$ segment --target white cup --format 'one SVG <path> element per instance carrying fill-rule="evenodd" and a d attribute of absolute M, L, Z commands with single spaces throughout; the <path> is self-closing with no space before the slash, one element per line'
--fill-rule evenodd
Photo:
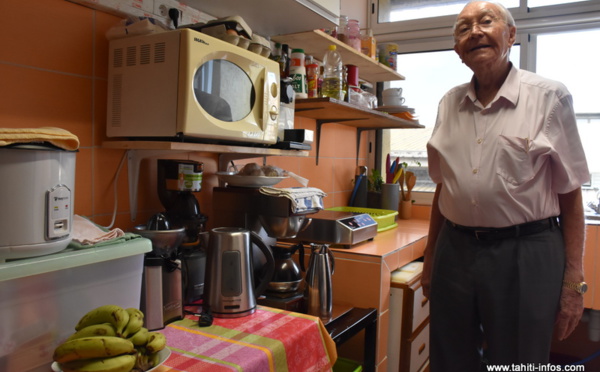
<path fill-rule="evenodd" d="M 401 106 L 405 102 L 405 98 L 402 95 L 402 88 L 388 88 L 383 91 L 382 94 L 383 106 Z"/>

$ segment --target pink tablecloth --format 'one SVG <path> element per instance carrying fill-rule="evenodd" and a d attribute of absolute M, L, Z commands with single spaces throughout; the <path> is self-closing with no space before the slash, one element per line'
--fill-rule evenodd
<path fill-rule="evenodd" d="M 172 323 L 161 331 L 167 338 L 167 344 L 173 353 L 156 372 L 177 371 L 208 371 L 212 372 L 225 371 L 263 372 L 270 371 L 330 371 L 337 357 L 335 345 L 319 318 L 307 315 L 266 307 L 259 307 L 254 314 L 245 317 L 228 319 L 215 317 L 212 327 L 198 327 L 197 317 L 189 316 L 182 320 Z"/>

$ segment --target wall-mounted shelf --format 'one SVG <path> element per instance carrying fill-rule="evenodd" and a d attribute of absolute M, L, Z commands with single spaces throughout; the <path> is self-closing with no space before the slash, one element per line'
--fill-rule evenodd
<path fill-rule="evenodd" d="M 340 2 L 329 0 L 262 0 L 258 1 L 238 0 L 180 0 L 182 3 L 218 18 L 230 16 L 236 14 L 242 16 L 253 32 L 265 36 L 271 36 L 286 33 L 291 33 L 320 28 L 337 26 L 340 12 Z"/>
<path fill-rule="evenodd" d="M 143 159 L 153 157 L 176 153 L 188 153 L 192 152 L 201 153 L 219 153 L 219 170 L 226 170 L 228 163 L 233 160 L 239 159 L 270 156 L 308 156 L 309 152 L 307 151 L 274 149 L 263 147 L 255 147 L 231 145 L 223 145 L 180 142 L 154 141 L 138 141 L 116 140 L 104 142 L 102 146 L 105 148 L 120 149 L 127 150 L 129 191 L 130 199 L 130 210 L 132 222 L 137 216 L 137 198 L 140 164 Z"/>
<path fill-rule="evenodd" d="M 335 123 L 357 128 L 357 164 L 360 145 L 361 132 L 365 130 L 386 129 L 423 128 L 424 126 L 415 121 L 406 120 L 386 113 L 366 108 L 360 107 L 341 101 L 329 98 L 310 98 L 308 99 L 298 99 L 295 103 L 295 115 L 297 116 L 315 119 L 317 124 L 316 147 L 316 161 L 318 165 L 320 147 L 321 133 L 321 128 L 324 124 Z"/>
<path fill-rule="evenodd" d="M 309 31 L 284 35 L 272 36 L 272 40 L 283 44 L 287 44 L 294 48 L 304 48 L 305 54 L 314 56 L 316 59 L 321 60 L 331 44 L 336 45 L 336 50 L 340 52 L 344 64 L 349 64 L 358 66 L 359 74 L 360 78 L 372 83 L 385 81 L 404 80 L 405 77 L 389 67 L 380 63 L 333 37 L 320 30 Z"/>

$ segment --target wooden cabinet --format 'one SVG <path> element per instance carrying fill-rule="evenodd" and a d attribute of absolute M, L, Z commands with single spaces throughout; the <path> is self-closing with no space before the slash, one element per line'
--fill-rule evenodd
<path fill-rule="evenodd" d="M 413 262 L 393 272 L 391 277 L 390 314 L 388 341 L 388 372 L 419 372 L 427 365 L 429 357 L 429 301 L 423 294 L 421 283 L 422 262 Z"/>

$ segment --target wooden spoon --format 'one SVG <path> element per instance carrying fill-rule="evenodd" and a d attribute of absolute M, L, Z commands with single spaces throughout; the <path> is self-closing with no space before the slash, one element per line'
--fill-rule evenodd
<path fill-rule="evenodd" d="M 399 177 L 400 190 L 401 196 L 401 200 L 405 200 L 404 197 L 404 185 L 405 175 L 409 172 L 406 172 L 402 171 Z"/>
<path fill-rule="evenodd" d="M 410 201 L 411 199 L 411 192 L 416 183 L 416 176 L 413 174 L 415 173 L 408 171 L 410 172 L 406 172 L 407 174 L 407 178 L 406 182 L 407 186 L 407 201 Z"/>

